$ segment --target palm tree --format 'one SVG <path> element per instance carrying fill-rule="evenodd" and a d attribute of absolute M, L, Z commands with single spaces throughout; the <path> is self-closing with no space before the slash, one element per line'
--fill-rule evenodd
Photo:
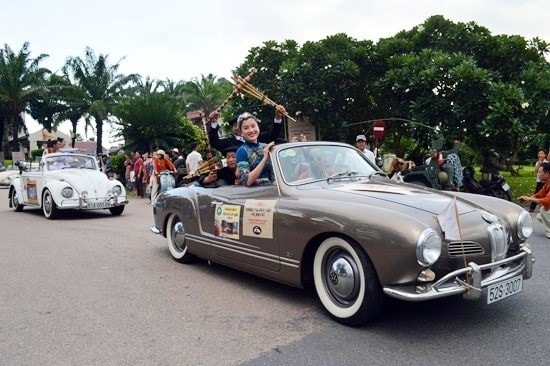
<path fill-rule="evenodd" d="M 67 107 L 61 98 L 61 93 L 64 81 L 63 77 L 55 74 L 49 74 L 46 78 L 44 84 L 45 90 L 29 103 L 30 113 L 34 119 L 51 133 L 53 128 L 57 127 L 61 121 L 59 121 L 58 116 L 65 111 Z"/>
<path fill-rule="evenodd" d="M 24 126 L 24 122 L 21 113 L 28 111 L 29 103 L 39 97 L 45 90 L 43 84 L 44 76 L 51 72 L 48 69 L 39 67 L 40 62 L 49 55 L 42 54 L 35 58 L 30 58 L 29 43 L 26 41 L 18 53 L 14 53 L 6 43 L 3 49 L 0 49 L 0 148 L 2 151 L 5 131 L 13 132 L 15 137 L 20 126 Z"/>
<path fill-rule="evenodd" d="M 201 130 L 183 117 L 183 110 L 174 96 L 165 91 L 145 91 L 122 100 L 115 108 L 115 113 L 118 118 L 119 135 L 124 137 L 126 144 L 123 148 L 128 151 L 135 151 L 146 152 L 157 148 L 168 149 L 174 147 L 180 148 L 193 141 L 199 141 L 203 138 Z"/>
<path fill-rule="evenodd" d="M 114 107 L 119 99 L 126 94 L 130 83 L 138 79 L 137 74 L 131 74 L 127 76 L 118 73 L 120 62 L 113 65 L 108 64 L 108 55 L 100 55 L 96 57 L 94 51 L 90 48 L 86 48 L 85 53 L 85 58 L 75 57 L 70 58 L 65 65 L 64 72 L 71 77 L 71 82 L 81 89 L 86 113 L 85 118 L 89 121 L 90 116 L 94 120 L 96 128 L 97 142 L 97 151 L 99 154 L 102 150 L 102 143 L 103 125 L 104 121 L 108 121 Z"/>
<path fill-rule="evenodd" d="M 209 74 L 207 76 L 201 75 L 201 79 L 194 78 L 192 81 L 185 83 L 181 90 L 189 108 L 198 109 L 202 109 L 205 113 L 207 115 L 222 103 L 231 93 L 232 87 L 229 81 L 224 78 L 217 79 L 215 75 Z"/>

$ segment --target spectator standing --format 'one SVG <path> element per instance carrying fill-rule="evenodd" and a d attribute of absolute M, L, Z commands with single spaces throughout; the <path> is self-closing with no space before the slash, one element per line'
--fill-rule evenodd
<path fill-rule="evenodd" d="M 147 152 L 143 154 L 144 161 L 143 168 L 143 181 L 144 187 L 146 187 L 145 191 L 146 195 L 150 197 L 153 183 L 151 177 L 152 179 L 153 173 L 153 165 L 152 158 L 153 154 Z"/>
<path fill-rule="evenodd" d="M 171 152 L 172 154 L 172 161 L 177 170 L 175 187 L 178 187 L 183 178 L 187 173 L 186 168 L 186 160 L 177 148 L 173 148 Z"/>
<path fill-rule="evenodd" d="M 125 159 L 123 164 L 125 168 L 125 175 L 126 187 L 128 191 L 133 191 L 133 181 L 135 180 L 133 172 L 133 161 L 129 154 L 125 154 Z"/>
<path fill-rule="evenodd" d="M 368 160 L 374 164 L 376 164 L 376 159 L 374 154 L 367 146 L 367 140 L 365 135 L 357 135 L 356 138 L 356 146 L 368 159 Z"/>
<path fill-rule="evenodd" d="M 203 161 L 201 154 L 198 152 L 199 146 L 197 142 L 192 142 L 190 145 L 190 149 L 191 151 L 188 155 L 186 159 L 186 164 L 187 172 L 190 173 L 197 171 Z"/>
<path fill-rule="evenodd" d="M 548 150 L 544 148 L 539 148 L 537 155 L 537 160 L 535 164 L 535 169 L 534 169 L 536 176 L 536 185 L 534 193 L 535 194 L 544 186 L 544 182 L 541 182 L 539 177 L 538 174 L 538 169 L 541 165 L 542 163 L 549 162 L 548 159 Z M 536 207 L 537 206 L 535 202 L 531 202 L 529 210 L 529 212 L 534 212 L 534 211 Z"/>
<path fill-rule="evenodd" d="M 545 236 L 550 240 L 550 163 L 548 162 L 540 164 L 537 173 L 539 180 L 544 183 L 540 190 L 536 193 L 530 196 L 522 196 L 517 199 L 521 202 L 533 202 L 536 204 L 540 205 L 540 211 L 536 217 L 544 226 L 545 232 Z"/>
<path fill-rule="evenodd" d="M 142 156 L 140 152 L 136 151 L 134 155 L 133 172 L 134 170 L 135 179 L 135 183 L 137 195 L 138 198 L 143 198 L 144 196 L 143 183 L 143 170 L 144 162 Z"/>

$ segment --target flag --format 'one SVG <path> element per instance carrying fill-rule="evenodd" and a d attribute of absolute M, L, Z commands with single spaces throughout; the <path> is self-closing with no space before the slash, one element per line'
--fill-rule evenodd
<path fill-rule="evenodd" d="M 441 228 L 444 234 L 446 240 L 462 240 L 460 232 L 458 215 L 458 211 L 456 201 L 456 197 L 453 197 L 450 203 L 446 207 L 438 216 L 438 221 Z"/>

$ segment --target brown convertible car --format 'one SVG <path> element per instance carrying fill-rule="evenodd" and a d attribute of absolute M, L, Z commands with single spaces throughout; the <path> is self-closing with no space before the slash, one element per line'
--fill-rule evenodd
<path fill-rule="evenodd" d="M 470 300 L 484 299 L 489 304 L 521 292 L 524 280 L 531 278 L 533 258 L 527 240 L 533 230 L 533 223 L 529 214 L 519 206 L 504 200 L 487 196 L 437 191 L 422 187 L 391 181 L 356 149 L 346 144 L 327 142 L 300 142 L 276 145 L 270 154 L 276 179 L 271 186 L 246 187 L 242 186 L 225 186 L 206 188 L 196 184 L 171 190 L 160 195 L 153 203 L 155 224 L 150 230 L 166 237 L 171 256 L 179 262 L 188 263 L 198 257 L 300 288 L 313 282 L 322 305 L 335 320 L 348 325 L 360 325 L 376 317 L 386 295 L 406 301 L 421 301 L 460 294 Z"/>

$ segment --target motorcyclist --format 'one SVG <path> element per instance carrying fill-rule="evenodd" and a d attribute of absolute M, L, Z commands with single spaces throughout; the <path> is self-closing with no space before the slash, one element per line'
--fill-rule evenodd
<path fill-rule="evenodd" d="M 175 175 L 177 171 L 176 168 L 172 162 L 167 158 L 165 156 L 165 151 L 161 149 L 158 149 L 153 160 L 153 174 L 155 178 L 153 181 L 153 185 L 151 193 L 151 201 L 153 202 L 157 195 L 160 189 L 160 174 L 166 171 L 170 171 Z"/>

